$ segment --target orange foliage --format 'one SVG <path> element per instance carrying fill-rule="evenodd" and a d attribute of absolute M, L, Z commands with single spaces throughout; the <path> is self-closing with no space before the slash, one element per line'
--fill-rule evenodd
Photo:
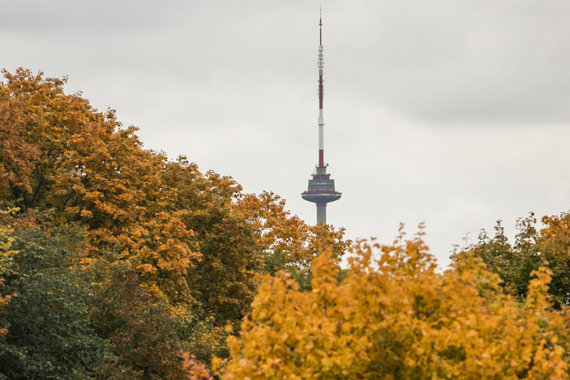
<path fill-rule="evenodd" d="M 263 272 L 302 267 L 306 271 L 321 245 L 330 245 L 338 256 L 344 253 L 349 244 L 343 240 L 343 230 L 334 230 L 328 226 L 312 227 L 284 210 L 284 201 L 274 194 L 243 195 L 241 186 L 230 177 L 221 176 L 211 171 L 203 174 L 183 157 L 170 162 L 163 154 L 143 149 L 134 127 L 123 127 L 111 109 L 103 113 L 96 110 L 79 93 L 68 95 L 63 89 L 66 79 L 45 78 L 42 73 L 34 75 L 28 70 L 18 69 L 14 74 L 4 72 L 5 80 L 0 87 L 0 202 L 17 205 L 24 215 L 31 210 L 49 210 L 51 225 L 76 225 L 84 230 L 87 242 L 82 262 L 85 267 L 105 261 L 103 267 L 116 262 L 125 262 L 137 271 L 143 281 L 141 286 L 153 295 L 167 299 L 174 306 L 184 304 L 188 308 L 200 306 L 215 316 L 218 326 L 230 320 L 236 325 L 247 311 Z"/>
<path fill-rule="evenodd" d="M 247 194 L 238 200 L 235 207 L 237 212 L 254 225 L 260 233 L 257 237 L 257 244 L 267 256 L 279 254 L 283 257 L 284 270 L 287 265 L 294 265 L 304 267 L 308 267 L 319 251 L 325 247 L 329 247 L 336 256 L 341 256 L 346 252 L 351 243 L 349 240 L 344 240 L 344 229 L 336 229 L 329 225 L 308 225 L 297 216 L 291 215 L 285 208 L 285 201 L 272 192 L 263 192 L 259 195 Z"/>
<path fill-rule="evenodd" d="M 0 86 L 0 187 L 1 197 L 17 204 L 24 212 L 32 208 L 51 209 L 54 224 L 78 224 L 88 235 L 88 255 L 96 259 L 102 249 L 119 250 L 123 259 L 140 269 L 148 289 L 154 289 L 157 295 L 179 296 L 180 292 L 173 289 L 184 284 L 184 275 L 200 258 L 200 254 L 193 249 L 192 232 L 180 219 L 183 212 L 164 212 L 175 193 L 172 189 L 163 186 L 161 171 L 167 161 L 163 155 L 142 149 L 134 127 L 122 128 L 111 109 L 104 113 L 97 112 L 80 94 L 66 95 L 63 90 L 64 79 L 44 78 L 41 72 L 34 76 L 29 70 L 19 69 L 13 74 L 4 71 L 6 82 Z M 191 298 L 187 290 L 183 294 L 187 302 Z"/>
<path fill-rule="evenodd" d="M 188 380 L 212 380 L 214 379 L 210 374 L 207 368 L 203 363 L 197 362 L 195 357 L 187 352 L 182 352 L 182 359 L 183 360 L 182 367 L 185 372 L 186 372 Z"/>

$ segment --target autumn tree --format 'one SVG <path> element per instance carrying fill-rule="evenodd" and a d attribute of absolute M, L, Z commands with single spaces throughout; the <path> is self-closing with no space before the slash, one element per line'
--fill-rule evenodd
<path fill-rule="evenodd" d="M 401 235 L 393 245 L 383 246 L 375 242 L 361 242 L 354 247 L 349 270 L 344 280 L 338 281 L 338 268 L 329 250 L 313 262 L 312 290 L 308 292 L 300 290 L 297 282 L 284 273 L 277 277 L 266 276 L 253 303 L 251 316 L 244 320 L 239 337 L 228 339 L 232 358 L 227 362 L 217 361 L 220 375 L 226 379 L 261 378 L 363 378 L 425 379 L 432 378 L 465 379 L 478 378 L 567 378 L 568 362 L 559 332 L 567 328 L 568 319 L 550 307 L 546 292 L 550 277 L 547 269 L 538 270 L 531 281 L 526 304 L 521 305 L 502 292 L 496 275 L 487 271 L 477 258 L 466 259 L 441 275 L 436 272 L 435 259 L 429 253 L 420 235 L 407 241 Z"/>
<path fill-rule="evenodd" d="M 0 145 L 0 173 L 4 203 L 18 206 L 24 213 L 33 209 L 52 210 L 52 224 L 75 224 L 87 231 L 87 256 L 94 260 L 98 259 L 100 250 L 114 250 L 120 252 L 122 260 L 126 260 L 139 270 L 148 290 L 169 297 L 187 300 L 192 296 L 182 287 L 187 271 L 199 259 L 200 254 L 192 250 L 191 233 L 180 220 L 180 212 L 162 212 L 170 198 L 168 191 L 161 186 L 161 170 L 167 159 L 162 155 L 143 149 L 133 127 L 123 128 L 111 110 L 105 113 L 97 112 L 79 93 L 71 95 L 65 94 L 63 88 L 66 79 L 44 78 L 41 73 L 34 75 L 29 70 L 19 69 L 13 74 L 4 71 L 5 81 L 0 88 L 0 133 L 5 134 Z"/>
<path fill-rule="evenodd" d="M 310 226 L 286 210 L 284 200 L 274 193 L 246 194 L 234 179 L 210 171 L 203 173 L 183 156 L 171 162 L 164 154 L 144 149 L 134 127 L 123 127 L 112 110 L 100 113 L 80 93 L 65 94 L 65 80 L 18 68 L 14 73 L 5 72 L 0 88 L 0 207 L 17 207 L 12 216 L 0 211 L 0 318 L 0 374 L 10 378 L 162 378 L 166 379 L 211 378 L 207 368 L 213 356 L 232 358 L 216 360 L 219 374 L 227 378 L 529 378 L 563 378 L 567 375 L 570 349 L 569 274 L 570 215 L 543 218 L 545 228 L 538 230 L 533 216 L 519 221 L 519 234 L 511 245 L 498 224 L 494 238 L 482 233 L 479 244 L 456 255 L 452 269 L 440 274 L 420 235 L 407 241 L 402 234 L 392 246 L 363 241 L 353 246 L 349 269 L 340 269 L 339 260 L 352 244 L 344 238 L 344 230 L 325 225 Z"/>
<path fill-rule="evenodd" d="M 552 281 L 549 289 L 549 293 L 557 306 L 564 305 L 570 305 L 570 213 L 565 212 L 558 215 L 542 217 L 542 222 L 544 226 L 540 231 L 540 236 L 538 240 L 538 254 L 541 258 L 541 265 L 547 266 L 552 273 Z"/>
<path fill-rule="evenodd" d="M 195 267 L 190 269 L 192 286 L 196 291 L 195 296 L 205 310 L 212 313 L 221 325 L 229 321 L 237 324 L 248 310 L 256 288 L 263 273 L 275 274 L 278 270 L 286 270 L 292 273 L 306 272 L 310 270 L 310 264 L 321 246 L 330 246 L 339 258 L 347 249 L 351 242 L 344 240 L 344 229 L 335 229 L 330 226 L 310 226 L 286 210 L 284 200 L 274 193 L 266 192 L 259 194 L 243 194 L 241 186 L 230 177 L 221 176 L 211 171 L 203 174 L 183 156 L 176 161 L 169 162 L 163 171 L 164 182 L 170 186 L 175 195 L 170 206 L 174 210 L 186 210 L 181 219 L 193 233 L 196 249 L 202 256 Z"/>
<path fill-rule="evenodd" d="M 505 291 L 521 299 L 526 298 L 533 271 L 537 270 L 541 265 L 551 270 L 551 282 L 549 288 L 549 293 L 555 306 L 559 308 L 570 303 L 570 241 L 570 217 L 568 213 L 552 216 L 546 216 L 542 218 L 542 228 L 539 227 L 535 216 L 532 212 L 528 217 L 519 219 L 516 225 L 517 231 L 512 244 L 505 234 L 501 221 L 497 222 L 494 235 L 490 236 L 484 229 L 479 236 L 479 240 L 472 248 L 472 253 L 483 261 L 491 271 L 498 274 L 502 281 L 502 285 Z M 465 252 L 457 252 L 453 258 L 457 263 L 463 259 Z"/>
<path fill-rule="evenodd" d="M 309 225 L 295 215 L 291 215 L 285 206 L 285 200 L 273 192 L 263 192 L 259 194 L 246 194 L 237 201 L 235 207 L 238 213 L 254 227 L 256 244 L 263 257 L 263 273 L 274 275 L 280 271 L 287 271 L 305 289 L 309 289 L 311 281 L 311 264 L 320 251 L 329 249 L 335 258 L 340 258 L 347 252 L 352 242 L 344 237 L 344 228 L 337 229 L 330 225 Z"/>
<path fill-rule="evenodd" d="M 193 295 L 207 314 L 211 314 L 219 323 L 225 324 L 227 320 L 238 322 L 247 310 L 257 284 L 255 275 L 261 271 L 262 258 L 254 239 L 254 230 L 245 219 L 234 211 L 234 201 L 240 196 L 241 186 L 229 177 L 221 176 L 213 172 L 201 174 L 195 165 L 189 163 L 183 156 L 176 161 L 168 163 L 163 172 L 164 183 L 172 188 L 175 194 L 169 206 L 172 210 L 184 210 L 181 220 L 188 229 L 192 231 L 196 251 L 200 252 L 201 256 L 194 267 L 189 269 L 189 285 L 193 291 Z"/>
<path fill-rule="evenodd" d="M 98 324 L 98 333 L 112 343 L 115 367 L 159 373 L 159 365 L 143 359 L 143 346 L 138 357 L 127 358 L 123 355 L 157 334 L 165 352 L 174 352 L 180 346 L 199 361 L 208 363 L 213 354 L 224 356 L 227 351 L 224 326 L 229 322 L 238 330 L 241 319 L 250 311 L 250 305 L 263 274 L 287 270 L 310 287 L 310 264 L 321 246 L 330 246 L 337 255 L 344 253 L 349 243 L 343 240 L 344 231 L 327 226 L 311 227 L 286 211 L 284 201 L 271 192 L 258 195 L 244 194 L 240 185 L 230 177 L 212 172 L 203 173 L 184 157 L 170 162 L 164 154 L 145 149 L 137 136 L 135 127 L 124 127 L 117 119 L 113 110 L 101 112 L 93 108 L 81 93 L 69 94 L 64 91 L 66 79 L 50 78 L 18 68 L 14 73 L 4 71 L 4 80 L 0 85 L 0 205 L 18 207 L 20 220 L 28 219 L 28 227 L 40 226 L 45 233 L 58 228 L 77 230 L 83 233 L 79 258 L 82 270 L 89 275 L 97 306 L 90 314 L 92 321 L 110 324 Z M 119 295 L 128 288 L 137 297 L 132 304 L 132 314 L 120 309 Z M 153 318 L 164 321 L 164 328 L 158 332 L 145 322 Z M 141 339 L 129 340 L 137 329 L 146 331 Z M 127 285 L 126 278 L 134 278 L 137 286 Z M 111 323 L 113 319 L 124 321 L 116 327 Z M 164 359 L 165 367 L 171 368 L 174 363 Z M 42 218 L 28 217 L 40 213 Z"/>
<path fill-rule="evenodd" d="M 296 217 L 287 214 L 282 201 L 275 194 L 245 195 L 233 179 L 210 172 L 204 174 L 184 158 L 169 162 L 164 155 L 143 149 L 133 127 L 123 128 L 112 110 L 102 113 L 96 110 L 78 93 L 70 95 L 64 92 L 65 79 L 46 78 L 40 73 L 34 76 L 29 70 L 19 69 L 14 73 L 4 72 L 5 81 L 0 88 L 0 133 L 4 133 L 0 150 L 1 202 L 19 206 L 24 213 L 32 209 L 51 210 L 53 224 L 75 224 L 87 232 L 87 261 L 101 260 L 101 251 L 118 251 L 118 259 L 128 261 L 139 273 L 145 290 L 166 297 L 171 303 L 200 304 L 222 324 L 228 319 L 238 321 L 247 309 L 258 281 L 257 274 L 282 269 L 306 268 L 316 253 L 319 237 L 326 235 L 340 254 L 346 248 L 342 231 L 327 230 L 326 234 L 309 227 Z"/>

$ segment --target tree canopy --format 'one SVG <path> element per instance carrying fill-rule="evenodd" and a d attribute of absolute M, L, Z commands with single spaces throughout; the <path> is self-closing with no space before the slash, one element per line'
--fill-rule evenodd
<path fill-rule="evenodd" d="M 217 361 L 218 373 L 225 379 L 261 378 L 322 379 L 352 378 L 431 379 L 512 378 L 557 379 L 568 378 L 568 339 L 569 315 L 553 310 L 547 299 L 547 289 L 551 278 L 549 269 L 542 268 L 533 273 L 525 303 L 521 304 L 502 292 L 498 276 L 486 270 L 481 260 L 473 257 L 464 260 L 442 274 L 436 273 L 434 257 L 429 254 L 421 236 L 406 241 L 401 234 L 394 244 L 388 246 L 363 241 L 354 246 L 347 275 L 339 281 L 338 268 L 329 251 L 313 262 L 312 290 L 308 292 L 300 290 L 298 283 L 285 273 L 277 277 L 266 276 L 254 301 L 251 315 L 243 321 L 239 337 L 228 338 L 231 355 L 230 361 Z"/>
<path fill-rule="evenodd" d="M 205 379 L 222 378 L 381 378 L 404 379 L 443 378 L 568 378 L 570 361 L 569 265 L 570 215 L 544 217 L 539 229 L 533 215 L 519 221 L 519 233 L 511 244 L 499 223 L 492 238 L 483 232 L 478 243 L 455 254 L 453 266 L 441 273 L 420 234 L 409 240 L 402 232 L 393 244 L 382 245 L 374 241 L 351 242 L 344 237 L 344 229 L 325 225 L 309 225 L 288 211 L 284 199 L 269 191 L 248 195 L 234 178 L 211 171 L 203 172 L 184 155 L 172 160 L 160 152 L 145 149 L 133 126 L 123 126 L 111 109 L 100 113 L 80 93 L 68 94 L 64 89 L 66 78 L 50 78 L 21 68 L 12 73 L 5 71 L 0 87 L 0 379 Z"/>
<path fill-rule="evenodd" d="M 63 261 L 53 265 L 53 282 L 42 274 L 41 287 L 48 291 L 51 283 L 69 283 L 70 311 L 103 340 L 107 349 L 98 370 L 89 367 L 86 371 L 115 376 L 124 372 L 131 376 L 177 378 L 184 362 L 187 368 L 203 368 L 192 361 L 208 363 L 213 355 L 227 355 L 225 324 L 231 323 L 237 331 L 241 320 L 248 312 L 262 275 L 286 270 L 305 280 L 310 274 L 310 263 L 317 255 L 319 245 L 329 244 L 340 256 L 348 245 L 342 229 L 310 226 L 286 211 L 284 201 L 273 193 L 245 194 L 236 180 L 211 171 L 203 173 L 183 156 L 171 161 L 162 153 L 145 149 L 132 126 L 124 127 L 116 118 L 114 110 L 98 111 L 79 93 L 69 94 L 64 91 L 66 78 L 48 78 L 25 69 L 19 69 L 12 73 L 4 71 L 4 80 L 0 86 L 0 208 L 14 210 L 4 218 L 1 231 L 2 271 L 7 270 L 8 256 L 20 258 L 32 254 L 24 243 L 9 249 L 9 241 L 57 240 L 54 251 L 66 250 L 66 257 L 74 257 L 74 267 L 69 269 Z M 26 291 L 32 266 L 27 266 L 9 276 L 4 272 L 0 308 L 13 317 L 17 307 L 27 301 Z M 29 303 L 33 315 L 39 315 L 56 306 Z M 18 329 L 1 326 L 6 342 L 14 340 Z M 165 353 L 157 363 L 149 360 L 151 353 L 161 350 Z M 80 289 L 89 289 L 89 298 L 83 298 Z M 61 335 L 72 334 L 62 326 Z M 79 287 L 78 276 L 87 282 Z M 192 350 L 187 357 L 180 353 Z"/>
<path fill-rule="evenodd" d="M 525 299 L 528 293 L 528 287 L 532 278 L 532 273 L 542 266 L 549 269 L 551 273 L 551 281 L 548 292 L 555 306 L 559 308 L 570 303 L 570 213 L 564 212 L 559 215 L 547 216 L 542 218 L 542 228 L 538 225 L 536 216 L 531 212 L 527 218 L 520 218 L 517 222 L 517 232 L 512 244 L 505 234 L 502 222 L 498 220 L 493 237 L 483 230 L 479 236 L 479 240 L 472 248 L 473 254 L 481 259 L 491 271 L 499 275 L 505 291 L 520 299 Z M 462 260 L 465 252 L 458 252 L 453 259 L 458 262 Z"/>

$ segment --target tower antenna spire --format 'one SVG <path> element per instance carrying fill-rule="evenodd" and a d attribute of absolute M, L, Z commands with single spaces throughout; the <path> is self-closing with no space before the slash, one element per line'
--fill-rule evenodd
<path fill-rule="evenodd" d="M 319 111 L 319 117 L 318 121 L 319 131 L 319 167 L 324 166 L 324 131 L 323 108 L 323 103 L 324 91 L 323 78 L 324 60 L 322 40 L 322 8 L 319 20 L 319 36 L 318 59 L 318 71 L 319 77 L 318 81 Z"/>
<path fill-rule="evenodd" d="M 322 46 L 322 4 L 320 7 L 319 28 L 319 45 Z"/>
<path fill-rule="evenodd" d="M 312 174 L 312 179 L 309 179 L 308 190 L 302 193 L 303 199 L 311 202 L 316 203 L 317 213 L 317 223 L 321 223 L 326 224 L 326 204 L 340 199 L 342 193 L 335 191 L 334 179 L 330 179 L 330 174 L 325 173 L 327 166 L 324 162 L 324 132 L 323 101 L 324 93 L 323 76 L 324 62 L 322 38 L 322 8 L 321 6 L 319 18 L 319 35 L 318 58 L 318 101 L 319 105 L 318 128 L 318 164 L 316 168 L 316 173 Z"/>

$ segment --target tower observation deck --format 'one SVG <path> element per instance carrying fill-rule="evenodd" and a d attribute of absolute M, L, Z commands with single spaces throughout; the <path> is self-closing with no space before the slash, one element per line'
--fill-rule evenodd
<path fill-rule="evenodd" d="M 308 190 L 301 194 L 303 199 L 316 204 L 317 212 L 317 223 L 321 223 L 326 224 L 326 209 L 327 203 L 335 201 L 341 198 L 341 193 L 336 191 L 334 181 L 326 171 L 328 164 L 324 164 L 324 130 L 323 107 L 323 94 L 324 90 L 323 83 L 323 70 L 324 66 L 322 36 L 322 16 L 319 21 L 319 37 L 318 60 L 318 68 L 319 76 L 318 83 L 319 107 L 318 130 L 319 131 L 318 138 L 319 143 L 318 158 L 318 164 L 315 171 L 312 175 L 308 182 Z"/>

